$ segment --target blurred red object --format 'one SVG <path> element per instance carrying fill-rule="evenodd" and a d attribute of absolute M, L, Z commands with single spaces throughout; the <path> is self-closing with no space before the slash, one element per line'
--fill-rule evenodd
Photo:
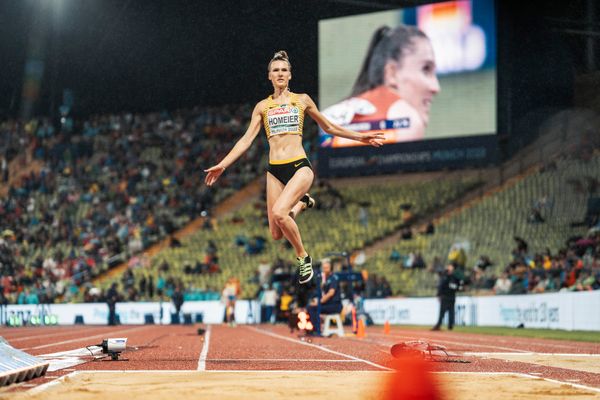
<path fill-rule="evenodd" d="M 444 398 L 441 393 L 441 388 L 435 376 L 432 372 L 431 363 L 425 360 L 423 356 L 409 351 L 394 354 L 394 359 L 392 367 L 396 370 L 387 377 L 384 400 L 440 400 Z"/>

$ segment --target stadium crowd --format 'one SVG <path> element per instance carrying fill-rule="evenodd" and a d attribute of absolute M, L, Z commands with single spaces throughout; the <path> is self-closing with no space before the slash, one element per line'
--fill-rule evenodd
<path fill-rule="evenodd" d="M 498 277 L 494 268 L 489 268 L 494 264 L 486 257 L 481 257 L 475 264 L 473 268 L 466 271 L 459 263 L 457 273 L 463 274 L 468 288 L 475 292 L 492 292 L 499 295 L 512 294 L 540 293 L 562 291 L 584 291 L 600 289 L 600 233 L 597 228 L 592 228 L 586 237 L 574 237 L 567 240 L 566 246 L 553 254 L 548 248 L 542 253 L 531 254 L 526 240 L 516 237 L 516 246 L 512 253 L 512 261 L 502 269 Z"/>
<path fill-rule="evenodd" d="M 156 242 L 171 236 L 172 245 L 178 245 L 172 233 L 194 218 L 210 214 L 210 210 L 221 198 L 239 189 L 263 171 L 266 142 L 263 137 L 244 154 L 245 162 L 235 162 L 213 189 L 201 184 L 204 168 L 222 158 L 247 126 L 250 107 L 243 106 L 200 107 L 168 113 L 132 114 L 128 113 L 94 116 L 81 121 L 63 120 L 57 127 L 44 118 L 28 121 L 8 120 L 0 123 L 0 150 L 2 173 L 0 211 L 0 303 L 36 304 L 71 300 L 82 291 L 84 301 L 104 301 L 105 293 L 88 285 L 96 276 L 136 255 Z M 565 247 L 554 254 L 549 250 L 538 254 L 531 254 L 525 239 L 515 238 L 517 245 L 512 255 L 513 261 L 503 269 L 491 268 L 493 261 L 483 256 L 469 266 L 464 251 L 454 247 L 447 258 L 437 256 L 429 267 L 419 252 L 403 257 L 394 249 L 389 259 L 392 264 L 402 261 L 402 269 L 426 270 L 439 274 L 444 270 L 446 262 L 454 263 L 468 291 L 508 294 L 593 290 L 600 289 L 600 223 L 592 221 L 588 236 L 568 239 Z M 182 284 L 168 274 L 168 265 L 156 281 L 151 276 L 135 278 L 129 271 L 121 280 L 121 298 L 125 300 L 153 299 L 155 292 L 167 295 Z M 292 268 L 280 259 L 271 264 L 262 263 L 253 282 L 260 288 L 257 297 L 275 289 L 278 299 L 284 292 L 276 275 L 289 276 Z M 385 276 L 363 272 L 364 280 L 361 287 L 354 288 L 364 298 L 390 297 L 394 294 Z M 319 209 L 344 208 L 344 196 L 325 181 L 319 181 Z M 207 258 L 185 268 L 185 274 L 219 273 L 215 243 L 208 243 Z M 265 238 L 241 236 L 235 239 L 249 256 L 263 253 Z M 186 288 L 188 299 L 194 298 L 194 288 Z M 368 213 L 359 220 L 368 225 Z M 435 235 L 432 225 L 426 234 Z"/>
<path fill-rule="evenodd" d="M 0 200 L 1 235 L 0 240 L 0 290 L 3 303 L 53 303 L 60 297 L 68 301 L 83 285 L 108 268 L 116 265 L 165 237 L 195 217 L 209 213 L 212 206 L 229 192 L 223 188 L 238 189 L 258 174 L 265 141 L 260 141 L 244 155 L 247 161 L 233 166 L 214 189 L 201 184 L 204 169 L 227 153 L 246 126 L 250 108 L 243 106 L 201 107 L 169 113 L 132 114 L 128 113 L 96 116 L 80 121 L 64 120 L 57 129 L 46 119 L 36 119 L 26 122 L 11 119 L 0 123 L 0 152 L 3 156 L 3 194 Z M 37 169 L 26 170 L 32 160 L 41 166 Z M 15 169 L 25 171 L 20 177 Z"/>

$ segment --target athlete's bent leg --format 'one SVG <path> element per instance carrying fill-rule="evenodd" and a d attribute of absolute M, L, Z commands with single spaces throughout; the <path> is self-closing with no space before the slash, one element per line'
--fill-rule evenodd
<path fill-rule="evenodd" d="M 278 240 L 283 237 L 283 233 L 281 229 L 275 220 L 273 213 L 273 206 L 277 200 L 283 190 L 284 186 L 280 181 L 271 174 L 267 172 L 266 185 L 266 194 L 268 218 L 269 228 L 271 235 L 274 240 Z"/>
<path fill-rule="evenodd" d="M 300 168 L 294 175 L 283 189 L 270 210 L 276 223 L 295 250 L 297 257 L 305 257 L 307 253 L 304 248 L 298 226 L 289 214 L 293 207 L 298 203 L 300 198 L 308 191 L 314 177 L 313 171 L 309 168 Z"/>
<path fill-rule="evenodd" d="M 308 208 L 310 208 L 314 207 L 315 203 L 316 203 L 314 199 L 307 193 L 294 206 L 290 212 L 289 216 L 295 219 L 300 213 Z"/>
<path fill-rule="evenodd" d="M 313 171 L 309 168 L 302 168 L 297 171 L 284 188 L 271 210 L 275 221 L 296 252 L 298 265 L 299 283 L 303 284 L 308 282 L 313 278 L 312 260 L 304 248 L 299 230 L 297 225 L 293 218 L 289 215 L 292 208 L 307 191 L 311 184 L 314 177 Z"/>

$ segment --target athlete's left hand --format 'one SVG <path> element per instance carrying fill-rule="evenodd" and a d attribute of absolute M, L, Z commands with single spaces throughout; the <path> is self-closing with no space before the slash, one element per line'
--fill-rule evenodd
<path fill-rule="evenodd" d="M 218 165 L 217 165 L 203 171 L 207 173 L 207 174 L 205 178 L 205 184 L 208 186 L 212 186 L 218 179 L 225 170 L 225 167 Z"/>
<path fill-rule="evenodd" d="M 385 134 L 382 132 L 371 132 L 367 133 L 363 133 L 361 138 L 360 141 L 366 144 L 368 144 L 375 147 L 379 147 L 383 145 L 385 140 Z"/>

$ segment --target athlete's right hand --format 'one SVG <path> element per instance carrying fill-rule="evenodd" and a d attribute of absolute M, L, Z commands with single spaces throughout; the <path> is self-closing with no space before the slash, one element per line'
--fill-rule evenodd
<path fill-rule="evenodd" d="M 362 133 L 362 135 L 359 140 L 360 141 L 366 144 L 368 144 L 375 147 L 380 147 L 384 144 L 385 138 L 385 134 L 382 132 L 368 132 L 366 133 Z"/>
<path fill-rule="evenodd" d="M 218 165 L 217 165 L 203 171 L 207 173 L 207 174 L 205 178 L 205 184 L 208 186 L 212 186 L 218 179 L 225 170 L 225 167 Z"/>

